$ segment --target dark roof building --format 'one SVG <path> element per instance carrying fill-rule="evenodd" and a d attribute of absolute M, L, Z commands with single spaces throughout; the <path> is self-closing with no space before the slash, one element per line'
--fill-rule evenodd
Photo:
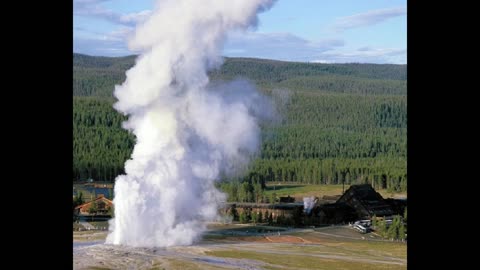
<path fill-rule="evenodd" d="M 349 189 L 338 199 L 337 203 L 344 203 L 354 209 L 358 217 L 368 219 L 375 215 L 378 217 L 389 216 L 396 214 L 394 210 L 391 205 L 386 202 L 380 194 L 373 189 L 371 185 L 367 184 L 360 185 L 351 185 Z"/>
<path fill-rule="evenodd" d="M 354 209 L 348 205 L 344 203 L 334 203 L 332 204 L 326 204 L 321 206 L 313 210 L 315 211 L 314 216 L 319 217 L 319 224 L 338 224 L 344 222 L 349 222 L 355 220 L 356 214 Z"/>
<path fill-rule="evenodd" d="M 407 199 L 400 199 L 389 198 L 385 199 L 385 202 L 390 205 L 393 210 L 396 214 L 403 215 L 407 206 Z"/>
<path fill-rule="evenodd" d="M 293 203 L 295 202 L 295 198 L 294 197 L 290 197 L 290 195 L 286 196 L 288 197 L 280 197 L 279 200 L 280 203 Z"/>

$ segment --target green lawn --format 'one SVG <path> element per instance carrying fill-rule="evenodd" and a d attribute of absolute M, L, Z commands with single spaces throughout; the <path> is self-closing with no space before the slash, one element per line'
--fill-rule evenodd
<path fill-rule="evenodd" d="M 109 224 L 108 221 L 97 221 L 93 222 L 88 222 L 92 225 L 96 227 L 104 227 L 108 228 Z"/>
<path fill-rule="evenodd" d="M 205 255 L 230 258 L 256 260 L 265 263 L 264 268 L 267 269 L 406 269 L 407 251 L 407 247 L 406 243 L 383 241 L 370 241 L 340 238 L 333 235 L 338 235 L 337 229 L 332 228 L 325 230 L 331 234 L 326 235 L 315 232 L 300 232 L 291 234 L 313 242 L 314 244 L 305 245 L 301 244 L 287 243 L 267 245 L 263 244 L 246 248 L 241 246 L 228 246 L 215 250 L 207 251 Z M 343 230 L 350 230 L 343 228 L 339 228 Z"/>
<path fill-rule="evenodd" d="M 261 261 L 270 264 L 265 268 L 270 269 L 373 269 L 406 269 L 406 265 L 400 265 L 381 263 L 373 263 L 357 261 L 333 259 L 324 258 L 305 255 L 295 255 L 283 254 L 281 255 L 273 253 L 266 253 L 255 251 L 229 251 L 215 251 L 207 252 L 207 254 L 212 256 L 242 259 L 249 259 Z"/>

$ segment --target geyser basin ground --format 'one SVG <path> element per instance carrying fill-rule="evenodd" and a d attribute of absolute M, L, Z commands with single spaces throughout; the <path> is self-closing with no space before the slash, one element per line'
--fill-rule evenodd
<path fill-rule="evenodd" d="M 201 242 L 191 246 L 179 246 L 167 248 L 136 248 L 108 245 L 103 244 L 107 232 L 74 232 L 74 269 L 406 269 L 406 244 L 381 240 L 370 234 L 362 235 L 347 226 L 284 230 L 285 228 L 265 226 L 225 225 L 210 225 L 209 230 Z"/>

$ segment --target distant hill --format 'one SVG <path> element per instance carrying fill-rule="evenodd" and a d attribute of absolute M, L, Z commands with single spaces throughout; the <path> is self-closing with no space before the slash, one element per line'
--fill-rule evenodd
<path fill-rule="evenodd" d="M 375 187 L 405 192 L 407 185 L 406 158 L 407 110 L 406 86 L 407 80 L 406 65 L 374 64 L 327 64 L 288 62 L 248 58 L 225 58 L 224 64 L 217 70 L 211 71 L 210 78 L 214 81 L 244 78 L 251 80 L 267 95 L 278 101 L 281 97 L 272 93 L 272 89 L 287 89 L 288 102 L 278 102 L 278 111 L 282 119 L 280 124 L 263 124 L 262 129 L 263 140 L 260 156 L 253 161 L 246 179 L 252 182 L 281 181 L 321 184 L 337 184 L 345 181 L 346 184 L 373 183 Z M 124 163 L 130 156 L 134 143 L 134 136 L 121 128 L 121 122 L 127 119 L 112 108 L 114 85 L 125 81 L 125 71 L 135 63 L 135 56 L 117 57 L 95 57 L 74 53 L 73 95 L 74 107 L 74 165 L 73 170 L 74 180 L 93 178 L 97 180 L 112 180 L 123 171 Z M 227 187 L 223 190 L 237 190 L 241 187 Z"/>
<path fill-rule="evenodd" d="M 236 78 L 247 78 L 266 88 L 282 87 L 309 90 L 319 90 L 348 93 L 389 94 L 406 94 L 406 65 L 378 64 L 332 64 L 310 63 L 289 62 L 249 58 L 226 58 L 220 69 L 212 71 L 210 75 L 212 80 L 230 80 Z M 74 96 L 98 96 L 111 97 L 113 92 L 113 85 L 122 83 L 125 79 L 125 71 L 134 65 L 135 56 L 117 57 L 99 57 L 80 54 L 73 54 L 74 73 L 73 92 Z"/>
<path fill-rule="evenodd" d="M 314 63 L 292 62 L 250 58 L 227 58 L 218 73 L 224 76 L 231 77 L 240 75 L 255 80 L 279 81 L 291 79 L 295 77 L 339 75 L 343 75 L 361 78 L 375 79 L 406 80 L 406 65 L 380 64 L 360 64 L 356 63 L 346 64 L 332 64 Z"/>

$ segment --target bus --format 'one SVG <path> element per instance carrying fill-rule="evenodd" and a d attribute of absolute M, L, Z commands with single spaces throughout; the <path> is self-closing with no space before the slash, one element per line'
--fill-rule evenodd
<path fill-rule="evenodd" d="M 362 233 L 366 233 L 370 232 L 370 228 L 364 226 L 360 224 L 355 224 L 354 227 L 356 230 Z"/>

